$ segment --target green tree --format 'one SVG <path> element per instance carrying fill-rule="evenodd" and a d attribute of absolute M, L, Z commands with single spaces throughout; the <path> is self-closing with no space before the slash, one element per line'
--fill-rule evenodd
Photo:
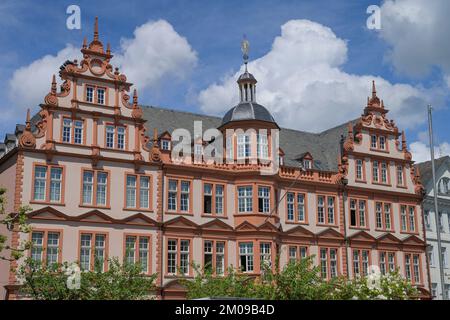
<path fill-rule="evenodd" d="M 156 288 L 154 282 L 156 278 L 156 273 L 150 276 L 143 274 L 140 263 L 133 264 L 125 262 L 121 264 L 117 258 L 108 259 L 108 271 L 102 272 L 97 270 L 93 271 L 83 271 L 79 273 L 80 277 L 79 288 L 67 285 L 72 280 L 69 278 L 75 274 L 71 271 L 74 265 L 78 268 L 77 264 L 70 264 L 66 262 L 62 264 L 57 263 L 49 266 L 44 266 L 28 257 L 18 270 L 18 278 L 24 282 L 20 292 L 36 300 L 128 300 L 151 299 Z"/>
<path fill-rule="evenodd" d="M 350 280 L 344 277 L 337 277 L 328 281 L 320 276 L 320 269 L 313 263 L 314 255 L 296 262 L 290 262 L 283 269 L 278 268 L 273 272 L 271 268 L 264 266 L 262 276 L 252 277 L 237 272 L 231 267 L 225 276 L 215 276 L 208 270 L 200 270 L 199 266 L 194 266 L 196 274 L 193 280 L 183 278 L 179 280 L 187 289 L 187 298 L 191 299 L 209 297 L 238 297 L 264 299 L 291 300 L 341 300 L 358 299 L 362 300 L 371 299 L 418 299 L 418 290 L 399 275 L 398 271 L 385 275 L 372 274 L 368 276 Z M 278 257 L 275 264 L 279 265 Z"/>
<path fill-rule="evenodd" d="M 6 207 L 7 201 L 5 188 L 0 188 L 0 224 L 5 225 L 8 230 L 12 230 L 13 228 L 20 233 L 29 233 L 31 229 L 27 224 L 27 215 L 32 209 L 28 206 L 21 206 L 16 214 L 11 214 L 6 212 Z M 23 256 L 24 252 L 30 248 L 30 242 L 21 240 L 18 246 L 12 246 L 7 244 L 8 240 L 7 235 L 3 234 L 0 234 L 0 259 L 10 261 L 18 260 Z M 10 251 L 6 254 L 4 252 L 6 251 Z"/>

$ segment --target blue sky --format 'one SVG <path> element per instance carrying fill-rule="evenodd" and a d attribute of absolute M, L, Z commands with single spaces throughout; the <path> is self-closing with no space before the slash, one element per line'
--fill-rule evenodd
<path fill-rule="evenodd" d="M 94 16 L 99 16 L 101 40 L 105 43 L 110 41 L 113 52 L 122 50 L 121 38 L 132 39 L 134 30 L 150 21 L 166 20 L 179 36 L 186 39 L 190 47 L 196 54 L 196 63 L 181 80 L 168 76 L 140 90 L 140 103 L 196 112 L 221 114 L 222 109 L 212 112 L 198 101 L 199 93 L 206 90 L 214 83 L 223 84 L 225 78 L 233 76 L 243 64 L 239 45 L 244 33 L 249 40 L 251 48 L 250 59 L 257 59 L 270 53 L 275 38 L 280 35 L 280 27 L 289 21 L 306 19 L 332 30 L 336 37 L 345 41 L 347 49 L 345 61 L 337 67 L 347 75 L 371 75 L 383 78 L 391 84 L 405 84 L 434 96 L 436 90 L 440 96 L 435 113 L 435 127 L 436 143 L 441 144 L 450 141 L 450 134 L 447 126 L 450 116 L 448 108 L 448 87 L 444 80 L 449 70 L 439 61 L 419 59 L 415 63 L 426 63 L 430 71 L 419 75 L 399 72 L 395 62 L 388 58 L 393 39 L 403 35 L 382 34 L 378 31 L 368 30 L 366 26 L 366 8 L 372 4 L 383 5 L 383 1 L 326 1 L 205 1 L 37 1 L 5 1 L 0 4 L 0 80 L 3 84 L 0 88 L 0 110 L 6 114 L 15 108 L 16 101 L 11 95 L 10 82 L 18 68 L 26 67 L 46 55 L 54 56 L 68 44 L 80 47 L 84 36 L 92 37 Z M 407 128 L 408 143 L 421 142 L 425 144 L 426 110 L 423 104 L 423 110 L 414 109 L 416 122 Z M 81 30 L 67 30 L 66 25 L 66 9 L 72 3 L 81 7 Z M 0 120 L 0 135 L 13 131 L 16 123 L 21 121 L 19 112 Z M 365 96 L 361 96 L 361 112 L 370 89 L 370 81 Z M 30 106 L 34 112 L 38 110 L 37 105 L 42 102 L 43 96 Z M 390 97 L 378 92 L 388 106 Z M 399 28 L 395 21 L 388 21 L 387 25 Z M 447 152 L 444 145 L 442 153 Z M 59 71 L 56 65 L 54 73 Z M 320 108 L 328 108 L 327 104 Z"/>

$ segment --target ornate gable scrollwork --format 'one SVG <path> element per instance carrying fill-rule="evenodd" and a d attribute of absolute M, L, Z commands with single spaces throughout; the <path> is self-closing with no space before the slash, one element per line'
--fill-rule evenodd
<path fill-rule="evenodd" d="M 26 122 L 26 126 L 24 131 L 19 139 L 19 146 L 23 147 L 24 148 L 33 148 L 33 150 L 36 146 L 36 139 L 31 130 L 30 115 L 30 111 L 28 108 L 27 113 Z"/>
<path fill-rule="evenodd" d="M 348 125 L 348 134 L 343 146 L 345 151 L 353 151 L 354 149 L 354 138 L 353 129 L 353 125 L 354 124 L 350 123 Z"/>
<path fill-rule="evenodd" d="M 138 106 L 138 100 L 137 91 L 138 90 L 134 89 L 133 98 L 132 113 L 132 117 L 135 119 L 141 119 L 143 115 L 143 113 L 142 108 Z"/>
<path fill-rule="evenodd" d="M 424 191 L 424 187 L 421 182 L 419 168 L 416 166 L 411 166 L 410 174 L 414 185 L 414 192 L 418 195 L 422 195 Z"/>
<path fill-rule="evenodd" d="M 57 88 L 56 83 L 56 79 L 55 75 L 53 75 L 52 80 L 51 89 L 50 93 L 47 94 L 44 100 L 45 104 L 52 106 L 58 106 Z"/>
<path fill-rule="evenodd" d="M 150 152 L 150 157 L 153 162 L 160 162 L 161 160 L 161 152 L 159 148 L 158 137 L 157 130 L 155 127 L 153 137 L 153 144 L 152 148 Z"/>

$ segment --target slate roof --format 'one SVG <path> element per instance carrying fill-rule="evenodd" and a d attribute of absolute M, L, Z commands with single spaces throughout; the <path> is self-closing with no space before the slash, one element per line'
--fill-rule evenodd
<path fill-rule="evenodd" d="M 319 133 L 314 133 L 282 128 L 280 130 L 280 146 L 285 154 L 284 165 L 297 167 L 298 163 L 295 159 L 300 153 L 310 152 L 313 158 L 315 168 L 327 171 L 337 171 L 341 135 L 347 136 L 347 128 L 349 122 L 356 123 L 356 119 Z M 146 120 L 147 133 L 151 136 L 152 130 L 156 127 L 159 133 L 166 131 L 171 132 L 177 128 L 184 128 L 190 131 L 193 137 L 194 121 L 202 121 L 203 130 L 210 128 L 217 128 L 221 125 L 222 121 L 221 117 L 210 116 L 188 112 L 168 109 L 151 106 L 142 106 L 143 112 L 143 116 Z"/>
<path fill-rule="evenodd" d="M 426 161 L 421 163 L 415 164 L 419 169 L 421 178 L 421 181 L 424 186 L 427 186 L 428 184 L 432 179 L 432 170 L 431 161 Z M 448 163 L 450 164 L 450 158 L 449 156 L 445 156 L 434 160 L 436 161 L 435 162 L 435 167 L 436 171 L 437 171 L 439 167 L 445 163 L 447 161 L 449 161 Z"/>
<path fill-rule="evenodd" d="M 263 106 L 254 102 L 241 102 L 226 113 L 222 120 L 222 126 L 231 121 L 252 120 L 256 120 L 270 122 L 277 124 L 274 119 L 268 110 Z"/>

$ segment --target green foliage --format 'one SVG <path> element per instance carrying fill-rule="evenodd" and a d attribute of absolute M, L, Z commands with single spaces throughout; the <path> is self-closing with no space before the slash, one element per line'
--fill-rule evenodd
<path fill-rule="evenodd" d="M 151 299 L 155 289 L 154 282 L 156 278 L 156 273 L 150 276 L 142 274 L 142 269 L 139 263 L 134 264 L 126 263 L 121 264 L 117 258 L 110 259 L 108 262 L 109 266 L 107 271 L 103 272 L 99 271 L 82 271 L 79 289 L 74 288 L 70 289 L 67 284 L 70 274 L 70 270 L 73 266 L 66 262 L 62 264 L 54 264 L 50 266 L 44 266 L 28 257 L 18 271 L 19 279 L 23 280 L 22 293 L 36 300 L 128 300 Z"/>
<path fill-rule="evenodd" d="M 239 297 L 261 299 L 292 300 L 347 300 L 352 299 L 356 300 L 379 299 L 417 299 L 418 291 L 407 281 L 401 277 L 397 271 L 383 276 L 370 275 L 365 277 L 349 280 L 344 277 L 338 277 L 328 281 L 320 277 L 320 269 L 313 262 L 314 257 L 310 256 L 298 262 L 290 262 L 280 271 L 272 272 L 271 268 L 265 266 L 262 276 L 253 277 L 239 273 L 230 268 L 225 276 L 215 276 L 208 270 L 202 270 L 194 265 L 196 275 L 193 280 L 183 278 L 179 280 L 187 289 L 187 298 L 191 299 L 209 297 Z"/>
<path fill-rule="evenodd" d="M 18 232 L 23 233 L 28 233 L 32 230 L 27 224 L 27 213 L 33 210 L 28 206 L 21 206 L 16 214 L 11 215 L 11 214 L 6 212 L 6 206 L 7 202 L 6 195 L 6 188 L 0 188 L 0 224 L 6 225 L 9 228 L 14 227 Z M 20 241 L 18 247 L 12 247 L 6 244 L 8 239 L 6 235 L 0 234 L 0 259 L 5 260 L 11 261 L 20 259 L 23 256 L 24 252 L 30 248 L 30 241 Z M 9 250 L 9 256 L 1 255 L 3 250 Z"/>

